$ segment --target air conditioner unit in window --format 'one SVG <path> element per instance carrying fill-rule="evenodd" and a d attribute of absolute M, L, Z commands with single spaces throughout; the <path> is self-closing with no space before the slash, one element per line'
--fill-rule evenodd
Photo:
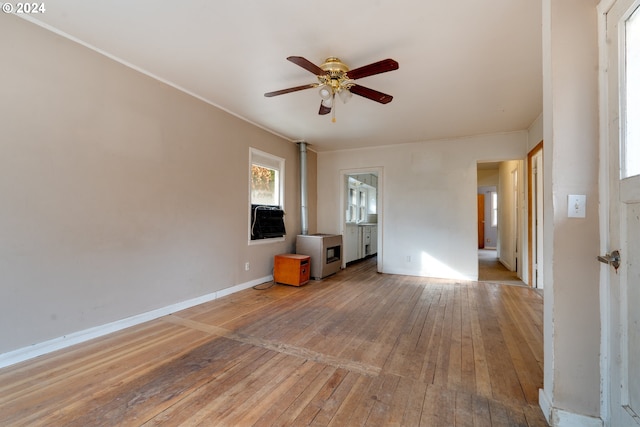
<path fill-rule="evenodd" d="M 254 240 L 272 238 L 283 237 L 286 233 L 284 221 L 284 211 L 278 206 L 252 205 L 251 210 L 251 239 Z"/>

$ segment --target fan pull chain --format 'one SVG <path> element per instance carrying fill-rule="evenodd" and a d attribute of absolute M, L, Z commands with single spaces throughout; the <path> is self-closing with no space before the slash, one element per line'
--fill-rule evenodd
<path fill-rule="evenodd" d="M 333 94 L 332 105 L 332 123 L 336 123 L 335 112 L 337 104 L 335 101 L 335 93 Z"/>

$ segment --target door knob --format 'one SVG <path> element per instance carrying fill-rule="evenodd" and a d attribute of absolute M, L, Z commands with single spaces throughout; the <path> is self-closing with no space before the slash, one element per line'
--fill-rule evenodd
<path fill-rule="evenodd" d="M 598 261 L 613 266 L 616 270 L 619 268 L 620 264 L 620 254 L 618 250 L 614 250 L 611 254 L 607 253 L 606 255 L 597 257 Z"/>

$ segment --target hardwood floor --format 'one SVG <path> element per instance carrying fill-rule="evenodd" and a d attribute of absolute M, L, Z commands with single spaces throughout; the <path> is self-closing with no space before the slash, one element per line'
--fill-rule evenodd
<path fill-rule="evenodd" d="M 304 287 L 274 286 L 266 290 L 250 289 L 83 344 L 0 370 L 0 426 L 147 426 L 156 425 L 261 426 L 547 426 L 536 399 L 542 383 L 542 298 L 533 290 L 523 287 L 378 274 L 375 270 L 375 258 L 352 266 L 322 281 L 312 281 Z"/>
<path fill-rule="evenodd" d="M 518 285 L 523 286 L 527 286 L 524 282 L 519 279 L 516 272 L 508 270 L 498 259 L 496 250 L 486 249 L 479 249 L 478 252 L 479 281 L 484 281 L 496 283 Z"/>

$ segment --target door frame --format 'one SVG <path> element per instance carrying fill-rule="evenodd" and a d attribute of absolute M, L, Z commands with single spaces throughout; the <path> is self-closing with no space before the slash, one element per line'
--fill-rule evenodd
<path fill-rule="evenodd" d="M 600 120 L 599 127 L 599 181 L 598 185 L 599 195 L 599 232 L 600 236 L 599 253 L 606 253 L 609 240 L 609 156 L 608 126 L 609 116 L 608 107 L 607 70 L 603 67 L 608 57 L 607 48 L 607 13 L 611 8 L 616 0 L 603 0 L 597 5 L 599 57 L 599 115 Z M 601 334 L 600 351 L 600 368 L 601 396 L 600 407 L 601 419 L 610 420 L 610 400 L 611 394 L 610 363 L 611 351 L 610 336 L 611 322 L 609 274 L 607 268 L 601 268 L 599 282 Z"/>
<path fill-rule="evenodd" d="M 539 196 L 534 199 L 533 188 L 534 188 L 533 175 L 533 159 L 538 155 L 542 155 L 543 141 L 540 141 L 527 155 L 527 233 L 528 283 L 530 287 L 534 287 L 533 272 L 533 266 L 534 250 L 538 251 L 542 246 L 542 235 L 538 231 L 538 226 L 534 223 L 534 210 L 536 214 L 535 217 L 539 222 L 542 218 L 538 218 L 538 205 L 543 199 L 542 194 L 536 182 L 536 195 Z M 540 263 L 543 261 L 542 257 L 537 257 L 538 261 L 538 266 L 537 270 L 540 271 L 541 267 Z M 534 232 L 536 236 L 536 247 L 534 247 Z M 538 170 L 537 173 L 541 174 L 543 170 Z"/>
<path fill-rule="evenodd" d="M 341 227 L 340 234 L 344 237 L 347 231 L 346 218 L 346 206 L 345 202 L 347 195 L 347 184 L 349 175 L 365 174 L 369 173 L 377 175 L 378 179 L 376 207 L 377 211 L 377 272 L 383 273 L 383 236 L 384 232 L 383 228 L 384 220 L 384 190 L 383 167 L 366 167 L 364 168 L 342 169 L 339 171 L 340 193 L 339 209 L 340 215 L 339 223 Z M 342 255 L 342 269 L 346 268 L 346 257 Z M 343 254 L 345 250 L 343 240 Z"/>
<path fill-rule="evenodd" d="M 520 198 L 522 194 L 523 188 L 521 184 L 521 171 L 523 162 L 519 161 L 515 168 L 510 171 L 511 186 L 511 190 L 513 198 L 510 209 L 512 210 L 513 220 L 511 227 L 512 239 L 511 243 L 514 249 L 512 254 L 513 258 L 513 266 L 516 275 L 522 279 L 522 270 L 521 257 L 522 249 L 520 245 L 522 238 L 520 235 L 522 230 L 521 225 L 522 216 L 521 211 L 521 205 Z"/>

